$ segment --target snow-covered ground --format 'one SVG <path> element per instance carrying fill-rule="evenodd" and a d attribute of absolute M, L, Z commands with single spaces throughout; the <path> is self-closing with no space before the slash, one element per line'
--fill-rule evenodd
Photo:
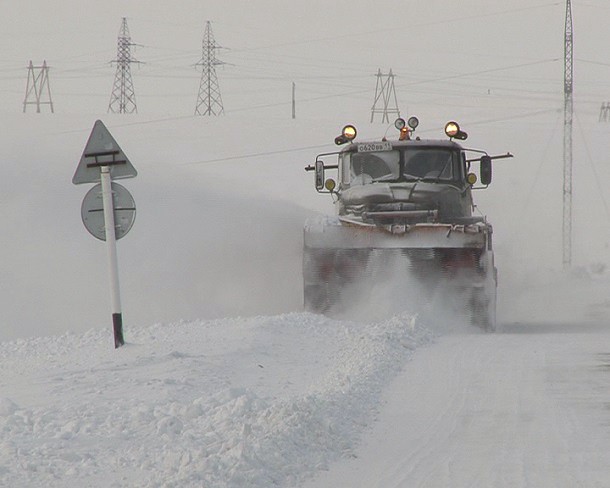
<path fill-rule="evenodd" d="M 349 455 L 376 413 L 382 391 L 411 357 L 416 347 L 431 342 L 431 332 L 419 327 L 413 317 L 403 316 L 372 324 L 338 321 L 303 313 L 274 316 L 175 323 L 130 330 L 128 345 L 114 352 L 107 334 L 99 331 L 1 343 L 0 348 L 0 477 L 3 486 L 169 486 L 244 487 L 297 486 L 320 469 L 326 469 L 341 456 Z"/>
<path fill-rule="evenodd" d="M 607 486 L 610 457 L 609 374 L 610 305 L 604 295 L 610 286 L 610 275 L 583 271 L 576 279 L 553 275 L 556 299 L 578 298 L 580 305 L 547 322 L 504 322 L 496 335 L 463 326 L 443 327 L 438 322 L 405 313 L 377 321 L 341 320 L 299 312 L 271 316 L 175 322 L 128 329 L 128 345 L 114 351 L 109 329 L 0 342 L 0 477 L 3 486 L 91 486 L 322 487 L 536 486 L 541 487 Z M 529 297 L 545 309 L 545 294 L 532 285 Z"/>
<path fill-rule="evenodd" d="M 599 104 L 607 95 L 602 1 L 578 5 L 575 97 L 572 271 L 562 273 L 562 209 L 563 5 L 518 0 L 505 7 L 478 1 L 415 1 L 404 11 L 388 0 L 339 2 L 105 2 L 7 1 L 0 22 L 5 47 L 0 62 L 0 421 L 0 487 L 136 486 L 229 488 L 308 487 L 610 487 L 610 341 L 610 219 L 604 182 L 610 178 L 608 126 L 598 121 Z M 302 171 L 320 153 L 334 150 L 333 139 L 345 123 L 356 123 L 360 139 L 396 136 L 390 124 L 369 121 L 377 73 L 393 69 L 402 114 L 419 116 L 421 137 L 441 137 L 444 123 L 453 118 L 470 134 L 466 145 L 498 154 L 510 151 L 516 158 L 496 161 L 492 186 L 475 194 L 477 210 L 492 221 L 499 278 L 498 333 L 488 335 L 469 327 L 409 286 L 378 290 L 345 316 L 331 318 L 302 313 L 302 223 L 312 215 L 335 212 L 329 197 L 315 193 L 312 175 Z M 71 179 L 95 119 L 102 119 L 138 171 L 138 177 L 121 182 L 136 198 L 137 216 L 133 230 L 117 244 L 126 347 L 113 349 L 105 250 L 80 224 L 80 205 L 89 185 L 73 186 Z M 140 115 L 106 115 L 120 17 L 127 15 L 142 66 L 133 72 Z M 221 117 L 193 117 L 204 22 L 211 19 L 227 65 L 218 71 L 226 113 Z M 28 60 L 49 60 L 56 113 L 20 113 Z M 291 118 L 290 91 L 296 79 L 296 118 Z M 536 49 L 525 32 L 536 32 Z"/>

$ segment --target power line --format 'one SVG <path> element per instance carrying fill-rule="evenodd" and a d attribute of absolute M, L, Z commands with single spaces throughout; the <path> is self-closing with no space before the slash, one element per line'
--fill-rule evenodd
<path fill-rule="evenodd" d="M 330 146 L 328 144 L 317 145 L 264 152 L 245 154 L 205 160 L 177 163 L 183 165 L 191 165 L 208 164 L 235 160 L 248 159 L 265 156 L 289 153 L 315 149 L 326 148 Z M 522 120 L 525 118 L 535 116 L 546 113 L 555 112 L 557 110 L 542 110 L 538 111 L 499 118 L 474 121 L 468 122 L 468 126 L 487 125 L 491 123 L 500 122 L 516 119 Z M 442 130 L 442 126 L 421 131 L 422 134 Z"/>
<path fill-rule="evenodd" d="M 237 156 L 232 156 L 207 160 L 189 162 L 181 163 L 179 164 L 186 165 L 192 165 L 207 164 L 227 161 L 245 159 L 249 159 L 264 156 L 282 154 L 294 152 L 324 148 L 329 147 L 329 143 L 325 143 L 327 144 L 309 146 L 297 148 L 293 148 L 282 150 L 271 151 L 248 154 L 241 155 Z"/>
<path fill-rule="evenodd" d="M 580 121 L 579 117 L 576 117 L 577 124 L 580 131 L 584 146 L 588 159 L 590 165 L 593 173 L 597 188 L 606 214 L 606 218 L 610 220 L 610 209 L 604 195 L 604 190 L 601 185 L 602 178 L 600 178 L 589 148 L 582 125 Z"/>
<path fill-rule="evenodd" d="M 362 32 L 362 31 L 336 36 L 329 36 L 317 38 L 311 38 L 306 40 L 294 41 L 244 48 L 238 51 L 245 52 L 297 45 L 302 44 L 310 44 L 315 42 L 334 41 L 341 39 L 366 36 L 379 33 L 404 32 L 405 26 L 401 25 L 400 27 L 380 29 Z M 411 30 L 422 27 L 429 27 L 435 25 L 447 24 L 490 17 L 495 17 L 508 14 L 520 13 L 526 11 L 560 5 L 559 1 L 543 4 L 488 13 L 459 17 L 453 17 L 449 19 L 418 23 L 415 23 L 407 27 Z"/>

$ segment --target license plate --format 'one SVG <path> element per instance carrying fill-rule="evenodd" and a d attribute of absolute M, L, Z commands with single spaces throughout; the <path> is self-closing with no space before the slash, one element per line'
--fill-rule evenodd
<path fill-rule="evenodd" d="M 392 150 L 391 142 L 387 141 L 382 142 L 374 143 L 361 143 L 357 145 L 358 152 L 374 152 L 387 151 Z"/>

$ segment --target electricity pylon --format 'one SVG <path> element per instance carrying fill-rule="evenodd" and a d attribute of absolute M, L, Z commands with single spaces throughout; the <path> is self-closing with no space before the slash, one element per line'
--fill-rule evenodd
<path fill-rule="evenodd" d="M 371 123 L 373 122 L 376 113 L 382 113 L 382 122 L 389 122 L 389 114 L 393 113 L 399 117 L 400 113 L 398 106 L 395 88 L 394 79 L 395 76 L 390 68 L 389 74 L 384 75 L 379 68 L 377 75 L 376 91 L 374 101 L 371 112 Z M 377 108 L 377 105 L 380 100 L 383 101 L 383 108 Z M 390 106 L 391 97 L 393 98 L 394 106 Z"/>
<path fill-rule="evenodd" d="M 567 0 L 566 9 L 564 47 L 564 132 L 563 159 L 564 159 L 563 206 L 563 266 L 565 270 L 571 267 L 572 255 L 572 161 L 573 154 L 572 147 L 573 115 L 573 30 L 571 4 L 571 0 Z"/>
<path fill-rule="evenodd" d="M 49 68 L 45 60 L 41 66 L 34 66 L 31 60 L 30 60 L 28 68 L 28 76 L 25 96 L 23 104 L 23 112 L 25 113 L 28 105 L 36 105 L 36 112 L 41 113 L 41 105 L 49 105 L 52 114 L 54 111 L 49 82 Z M 43 99 L 45 92 L 48 98 L 47 101 Z"/>
<path fill-rule="evenodd" d="M 215 67 L 224 63 L 216 58 L 216 51 L 219 47 L 215 42 L 211 28 L 211 22 L 207 20 L 204 36 L 202 43 L 202 59 L 196 64 L 202 66 L 202 73 L 195 111 L 195 115 L 221 115 L 224 110 Z"/>
<path fill-rule="evenodd" d="M 117 67 L 111 96 L 108 108 L 108 113 L 137 113 L 137 108 L 133 83 L 130 68 L 130 63 L 140 63 L 131 56 L 130 48 L 135 44 L 132 43 L 127 23 L 127 19 L 123 16 L 121 26 L 117 40 L 117 56 L 113 63 L 116 63 Z"/>

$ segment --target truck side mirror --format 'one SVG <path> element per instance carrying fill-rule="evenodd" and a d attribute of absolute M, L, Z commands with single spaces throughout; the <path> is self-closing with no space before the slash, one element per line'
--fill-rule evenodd
<path fill-rule="evenodd" d="M 490 184 L 492 180 L 492 158 L 488 155 L 483 155 L 480 160 L 480 179 L 482 184 L 486 186 Z"/>
<path fill-rule="evenodd" d="M 320 191 L 324 189 L 325 181 L 325 170 L 323 161 L 319 160 L 316 160 L 315 165 L 315 184 L 316 190 Z"/>

